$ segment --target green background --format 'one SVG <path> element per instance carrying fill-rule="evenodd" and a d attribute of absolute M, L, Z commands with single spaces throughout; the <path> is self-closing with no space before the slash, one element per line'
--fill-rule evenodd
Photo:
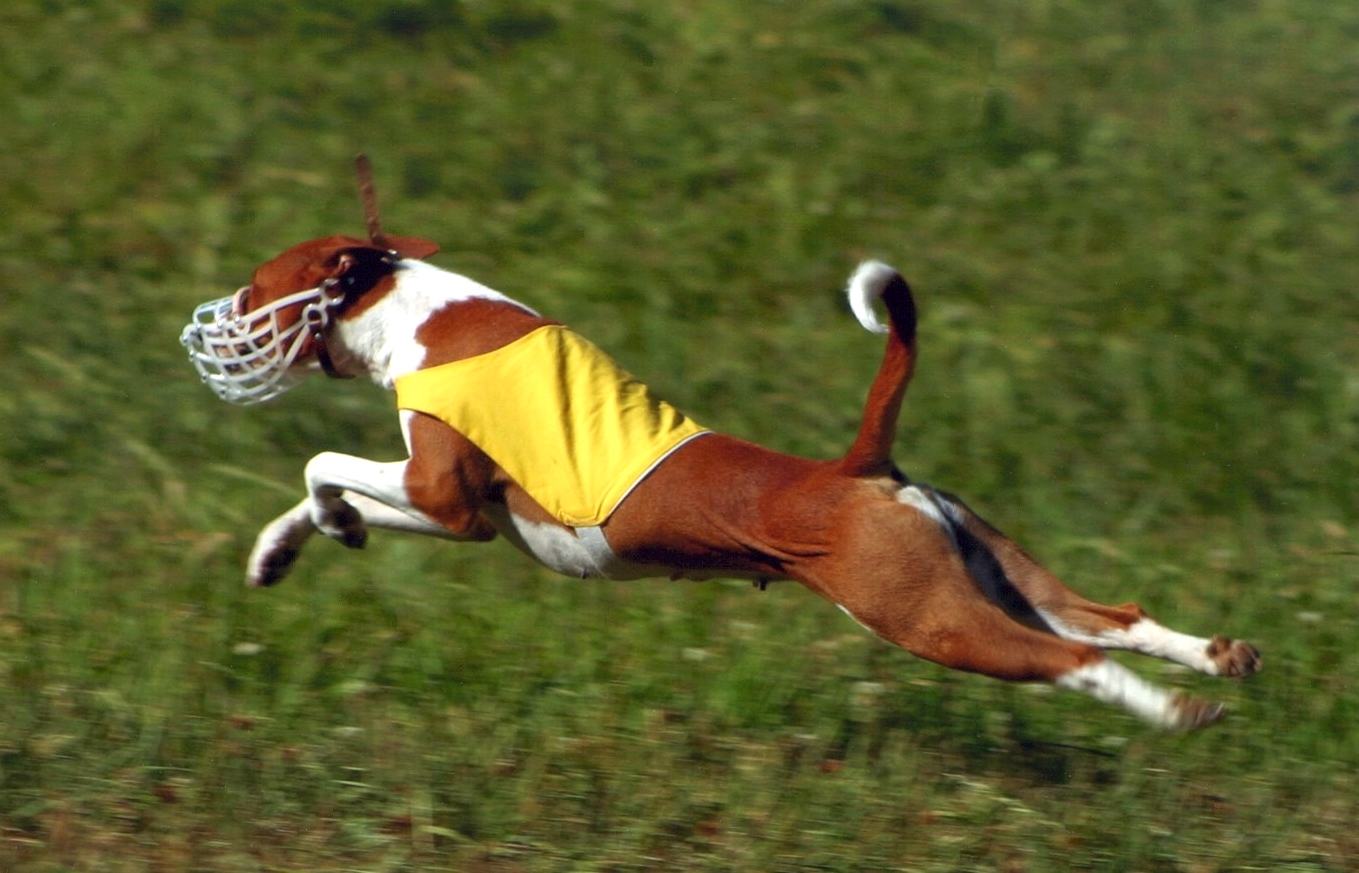
<path fill-rule="evenodd" d="M 0 869 L 16 871 L 1042 871 L 1346 871 L 1358 868 L 1359 634 L 1354 484 L 1359 468 L 1359 6 L 1330 0 L 1029 2 L 915 0 L 470 2 L 271 0 L 11 0 L 0 14 Z M 265 408 L 228 408 L 199 385 L 176 339 L 194 304 L 230 293 L 281 248 L 312 237 L 364 229 L 350 170 L 355 152 L 373 156 L 386 229 L 439 241 L 435 259 L 572 324 L 705 424 L 788 451 L 830 458 L 848 447 L 882 346 L 848 316 L 839 288 L 861 257 L 883 257 L 910 277 L 922 308 L 920 367 L 902 418 L 897 459 L 912 476 L 958 492 L 1080 590 L 1107 603 L 1135 600 L 1180 630 L 1245 637 L 1263 649 L 1266 671 L 1242 684 L 1203 679 L 1142 658 L 1126 662 L 1154 680 L 1228 702 L 1231 718 L 1203 734 L 1164 736 L 1083 697 L 948 673 L 870 639 L 825 603 L 793 585 L 581 582 L 554 578 L 502 543 L 464 547 L 376 533 L 364 554 L 316 541 L 286 584 L 264 593 L 242 587 L 243 560 L 258 528 L 301 496 L 301 466 L 321 449 L 396 460 L 402 452 L 389 398 L 372 385 L 315 380 Z"/>

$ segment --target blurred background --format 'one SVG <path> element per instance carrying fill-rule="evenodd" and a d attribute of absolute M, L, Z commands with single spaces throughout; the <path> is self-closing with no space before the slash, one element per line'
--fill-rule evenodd
<path fill-rule="evenodd" d="M 1321 0 L 946 3 L 941 0 L 745 2 L 310 0 L 10 0 L 0 12 L 0 813 L 3 870 L 927 871 L 944 870 L 1348 871 L 1359 867 L 1357 535 L 1359 450 L 1359 7 Z M 364 231 L 351 169 L 358 151 L 372 156 L 386 230 L 439 241 L 434 259 L 570 323 L 704 424 L 790 452 L 831 458 L 849 446 L 882 345 L 849 317 L 840 288 L 860 258 L 887 259 L 910 277 L 922 311 L 920 365 L 902 417 L 897 460 L 911 476 L 957 492 L 1079 590 L 1105 602 L 1137 601 L 1174 628 L 1248 638 L 1264 651 L 1266 672 L 1244 684 L 1206 680 L 1145 659 L 1125 661 L 1147 677 L 1228 702 L 1230 720 L 1204 734 L 1165 737 L 1084 698 L 944 672 L 870 638 L 828 605 L 793 585 L 581 582 L 554 578 L 502 543 L 462 547 L 378 534 L 362 554 L 317 540 L 278 590 L 244 590 L 243 561 L 258 528 L 301 497 L 301 467 L 322 449 L 394 461 L 403 455 L 390 398 L 373 385 L 317 380 L 262 408 L 228 408 L 200 386 L 176 338 L 196 303 L 231 293 L 278 250 L 314 236 Z"/>

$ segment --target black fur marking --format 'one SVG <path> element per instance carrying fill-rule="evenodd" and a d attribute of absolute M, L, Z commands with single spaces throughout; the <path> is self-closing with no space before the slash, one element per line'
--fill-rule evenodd
<path fill-rule="evenodd" d="M 956 502 L 951 496 L 927 487 L 926 492 L 940 507 L 954 538 L 969 575 L 987 598 L 998 605 L 1012 618 L 1034 629 L 1056 633 L 1009 578 L 1000 562 L 986 544 L 955 520 Z"/>

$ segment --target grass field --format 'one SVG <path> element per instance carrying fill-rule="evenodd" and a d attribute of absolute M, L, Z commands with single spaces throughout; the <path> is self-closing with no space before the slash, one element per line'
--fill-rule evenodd
<path fill-rule="evenodd" d="M 1347 871 L 1359 869 L 1359 502 L 1359 6 L 1325 0 L 1051 2 L 610 0 L 423 3 L 414 0 L 10 0 L 0 17 L 0 589 L 0 869 L 7 871 L 609 871 Z M 1193 735 L 1163 735 L 1081 697 L 944 672 L 874 640 L 796 585 L 578 582 L 551 577 L 503 544 L 461 547 L 378 534 L 363 554 L 318 541 L 286 584 L 262 593 L 242 587 L 243 560 L 259 527 L 299 497 L 304 461 L 323 448 L 394 460 L 402 453 L 389 398 L 372 385 L 315 382 L 264 408 L 228 408 L 199 386 L 175 339 L 194 304 L 235 290 L 260 261 L 313 235 L 363 231 L 349 164 L 359 150 L 373 156 L 388 230 L 439 240 L 437 263 L 472 275 L 573 324 L 703 423 L 789 451 L 829 458 L 847 447 L 881 348 L 845 311 L 838 288 L 860 257 L 884 257 L 910 276 L 922 306 L 922 360 L 901 425 L 898 458 L 910 475 L 957 491 L 1080 590 L 1106 602 L 1138 601 L 1172 627 L 1249 638 L 1265 653 L 1263 674 L 1229 684 L 1127 659 L 1141 674 L 1230 704 L 1225 724 Z"/>

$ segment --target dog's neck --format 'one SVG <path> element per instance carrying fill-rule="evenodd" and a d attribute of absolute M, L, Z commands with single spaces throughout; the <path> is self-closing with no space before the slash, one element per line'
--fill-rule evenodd
<path fill-rule="evenodd" d="M 331 354 L 339 371 L 350 375 L 367 374 L 378 384 L 390 390 L 397 378 L 429 364 L 432 357 L 441 357 L 430 345 L 440 340 L 428 328 L 436 319 L 442 326 L 458 321 L 456 306 L 476 301 L 536 317 L 531 309 L 502 294 L 465 277 L 415 259 L 404 259 L 398 263 L 392 277 L 394 286 L 374 304 L 338 321 L 329 338 Z M 475 324 L 466 324 L 466 330 L 476 330 Z"/>

